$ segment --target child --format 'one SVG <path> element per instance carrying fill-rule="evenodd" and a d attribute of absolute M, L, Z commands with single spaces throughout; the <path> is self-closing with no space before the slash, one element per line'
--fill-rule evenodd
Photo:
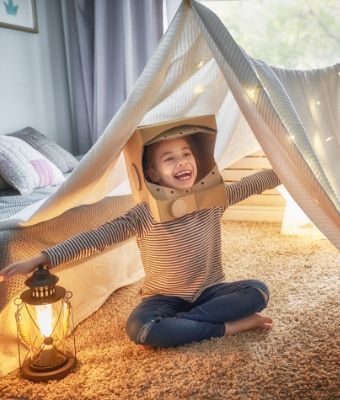
<path fill-rule="evenodd" d="M 214 337 L 226 336 L 255 328 L 272 329 L 272 319 L 259 313 L 266 307 L 269 297 L 268 287 L 262 282 L 257 280 L 247 280 L 227 283 L 222 269 L 220 220 L 227 206 L 211 208 L 193 212 L 173 221 L 161 223 L 155 221 L 147 204 L 143 202 L 138 204 L 121 217 L 107 223 L 94 230 L 81 233 L 62 243 L 43 251 L 40 255 L 24 261 L 10 264 L 0 272 L 6 279 L 16 274 L 26 274 L 32 272 L 40 264 L 44 264 L 49 268 L 65 263 L 72 262 L 101 251 L 107 246 L 123 241 L 136 234 L 146 275 L 141 293 L 142 300 L 129 316 L 126 327 L 128 335 L 134 343 L 156 347 L 177 346 Z M 184 137 L 161 141 L 145 147 L 145 160 L 144 171 L 146 178 L 156 184 L 176 189 L 190 190 L 195 184 L 197 176 L 197 163 L 189 140 Z M 230 205 L 240 201 L 251 195 L 277 186 L 280 182 L 273 170 L 265 170 L 242 179 L 242 181 L 225 186 Z"/>

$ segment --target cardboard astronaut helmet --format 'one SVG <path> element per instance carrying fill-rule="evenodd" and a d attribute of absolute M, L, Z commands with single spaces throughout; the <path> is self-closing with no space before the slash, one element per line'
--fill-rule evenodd
<path fill-rule="evenodd" d="M 150 125 L 141 126 L 136 129 L 124 148 L 124 156 L 135 203 L 147 202 L 156 221 L 163 222 L 174 220 L 192 212 L 216 206 L 224 206 L 227 202 L 225 186 L 214 159 L 214 150 L 216 139 L 216 122 L 214 115 L 183 118 Z M 186 140 L 196 160 L 197 170 L 197 178 L 194 185 L 189 189 L 176 189 L 153 183 L 146 173 L 145 168 L 147 154 L 147 146 L 166 140 L 172 140 L 177 138 L 182 138 Z"/>

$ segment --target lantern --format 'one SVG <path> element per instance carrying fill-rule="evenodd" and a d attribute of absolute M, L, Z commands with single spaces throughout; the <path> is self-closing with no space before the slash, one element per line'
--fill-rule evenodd
<path fill-rule="evenodd" d="M 44 266 L 40 265 L 30 278 L 24 282 L 30 288 L 24 291 L 15 301 L 17 307 L 16 316 L 18 343 L 19 362 L 22 377 L 37 382 L 64 378 L 76 364 L 75 338 L 73 334 L 68 337 L 69 332 L 73 330 L 72 307 L 70 301 L 72 293 L 59 286 L 55 286 L 59 278 L 48 271 Z M 30 349 L 21 362 L 20 346 L 20 340 Z"/>

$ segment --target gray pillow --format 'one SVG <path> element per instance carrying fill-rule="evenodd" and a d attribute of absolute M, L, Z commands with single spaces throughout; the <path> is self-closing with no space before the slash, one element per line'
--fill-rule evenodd
<path fill-rule="evenodd" d="M 17 132 L 11 133 L 9 136 L 17 137 L 23 140 L 29 144 L 35 149 L 37 150 L 48 159 L 61 170 L 64 174 L 70 172 L 78 165 L 79 161 L 69 152 L 57 144 L 35 129 L 30 127 L 25 128 Z"/>
<path fill-rule="evenodd" d="M 36 188 L 50 186 L 55 186 L 61 184 L 65 179 L 64 175 L 53 163 L 24 141 L 18 138 L 7 135 L 0 135 L 0 174 L 7 183 L 22 194 L 29 194 Z"/>

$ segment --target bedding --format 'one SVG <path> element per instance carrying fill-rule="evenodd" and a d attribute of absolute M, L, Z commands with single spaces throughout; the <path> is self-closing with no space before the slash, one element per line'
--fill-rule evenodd
<path fill-rule="evenodd" d="M 0 191 L 2 190 L 10 187 L 6 181 L 0 176 Z"/>
<path fill-rule="evenodd" d="M 27 127 L 18 131 L 7 134 L 1 135 L 0 140 L 4 138 L 8 140 L 8 138 L 15 137 L 21 139 L 34 149 L 37 150 L 45 159 L 45 157 L 51 162 L 64 174 L 71 172 L 75 169 L 79 162 L 79 158 L 74 156 L 68 151 L 32 127 Z M 7 189 L 12 187 L 3 177 L 0 170 L 0 190 Z M 18 149 L 17 146 L 12 142 L 13 151 L 17 153 Z M 18 166 L 20 170 L 22 167 Z M 0 196 L 2 195 L 1 191 Z"/>
<path fill-rule="evenodd" d="M 40 152 L 44 156 L 60 169 L 63 174 L 67 173 L 72 171 L 78 164 L 78 160 L 69 152 L 53 141 L 48 138 L 40 132 L 35 129 L 31 127 L 26 127 L 26 128 L 8 135 L 22 139 L 32 147 Z"/>
<path fill-rule="evenodd" d="M 26 194 L 20 195 L 18 191 L 8 186 L 6 188 L 0 191 L 0 227 L 1 225 L 1 220 L 8 218 L 16 214 L 20 211 L 26 207 L 36 203 L 46 198 L 52 194 L 57 190 L 58 186 L 50 186 L 36 189 L 30 193 Z M 66 180 L 70 174 L 65 174 L 64 176 Z"/>
<path fill-rule="evenodd" d="M 63 173 L 49 160 L 26 142 L 18 138 L 5 135 L 0 135 L 0 175 L 9 185 L 17 190 L 22 194 L 26 194 L 30 193 L 36 188 L 50 186 L 56 186 L 64 181 Z"/>

